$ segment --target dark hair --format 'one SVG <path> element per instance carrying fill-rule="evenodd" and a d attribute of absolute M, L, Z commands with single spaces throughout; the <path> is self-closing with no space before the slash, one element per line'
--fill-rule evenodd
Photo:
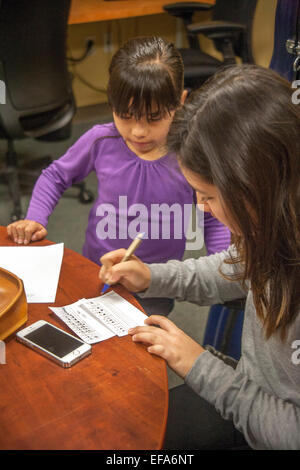
<path fill-rule="evenodd" d="M 131 114 L 138 120 L 145 113 L 147 117 L 154 111 L 157 115 L 162 117 L 179 106 L 183 89 L 183 65 L 181 56 L 172 43 L 165 42 L 162 38 L 154 36 L 133 38 L 127 42 L 114 54 L 109 68 L 108 101 L 115 113 L 120 116 Z"/>
<path fill-rule="evenodd" d="M 182 166 L 201 176 L 205 181 L 217 187 L 231 219 L 241 236 L 233 235 L 238 255 L 225 261 L 230 264 L 243 263 L 244 273 L 230 277 L 244 284 L 250 279 L 256 311 L 264 326 L 267 339 L 276 331 L 280 331 L 281 339 L 285 338 L 287 327 L 294 321 L 300 306 L 300 190 L 299 186 L 300 158 L 300 107 L 292 103 L 292 92 L 290 84 L 273 71 L 252 65 L 242 65 L 223 70 L 213 77 L 198 91 L 190 96 L 183 108 L 176 113 L 170 128 L 168 139 L 169 149 L 177 153 Z"/>

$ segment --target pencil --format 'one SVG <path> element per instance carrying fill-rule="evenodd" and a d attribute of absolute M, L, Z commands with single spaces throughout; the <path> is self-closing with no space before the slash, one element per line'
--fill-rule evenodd
<path fill-rule="evenodd" d="M 141 243 L 145 234 L 146 233 L 139 233 L 136 237 L 132 242 L 126 251 L 125 255 L 124 256 L 120 262 L 126 262 L 134 253 Z M 108 283 L 105 283 L 102 289 L 101 294 L 105 293 L 107 289 L 111 287 L 112 286 Z"/>

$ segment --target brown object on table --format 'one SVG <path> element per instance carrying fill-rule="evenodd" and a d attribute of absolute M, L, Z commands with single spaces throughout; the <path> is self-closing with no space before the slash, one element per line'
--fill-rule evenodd
<path fill-rule="evenodd" d="M 20 328 L 27 320 L 27 303 L 23 283 L 16 275 L 0 267 L 0 340 L 3 340 L 10 336 L 13 332 Z"/>
<path fill-rule="evenodd" d="M 63 369 L 53 362 L 19 343 L 12 336 L 6 342 L 6 364 L 0 364 L 0 429 L 0 449 L 47 449 L 122 450 L 162 449 L 168 411 L 168 382 L 165 362 L 156 356 L 149 354 L 144 345 L 133 343 L 129 335 L 122 337 L 114 337 L 99 343 L 92 345 L 92 354 L 69 369 Z M 55 305 L 50 306 L 63 306 L 84 297 L 89 298 L 99 295 L 101 288 L 98 278 L 99 266 L 71 250 L 65 248 Z M 50 311 L 47 304 L 28 304 L 28 325 L 40 319 L 44 319 L 70 333 L 74 333 Z M 142 310 L 135 298 L 121 286 L 115 286 L 114 290 Z M 0 246 L 16 246 L 7 236 L 5 227 L 0 227 Z M 45 240 L 30 245 L 46 245 L 52 243 Z"/>

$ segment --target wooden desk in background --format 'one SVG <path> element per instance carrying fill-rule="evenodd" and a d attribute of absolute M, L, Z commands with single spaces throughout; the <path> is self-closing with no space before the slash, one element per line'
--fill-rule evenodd
<path fill-rule="evenodd" d="M 119 0 L 115 1 L 95 0 L 72 0 L 69 18 L 69 24 L 75 24 L 126 18 L 143 16 L 164 13 L 163 5 L 171 3 L 175 3 L 176 0 Z M 205 3 L 214 4 L 216 0 L 205 0 Z M 187 2 L 190 0 L 180 0 L 183 2 Z"/>
<path fill-rule="evenodd" d="M 166 425 L 168 405 L 168 382 L 165 362 L 159 358 L 149 354 L 144 346 L 133 343 L 130 336 L 116 337 L 92 345 L 92 354 L 69 369 L 65 369 L 19 343 L 13 337 L 6 341 L 6 364 L 0 364 L 0 449 L 38 450 L 42 449 L 125 450 L 158 449 L 162 448 Z M 99 295 L 98 266 L 82 256 L 69 249 L 65 248 L 56 299 L 54 306 L 63 306 L 84 297 L 89 298 Z M 28 304 L 28 325 L 39 319 L 44 319 L 73 334 L 48 308 L 48 304 Z M 139 305 L 132 295 L 120 286 L 113 289 L 139 308 Z M 0 246 L 16 245 L 6 236 L 6 228 L 0 226 Z M 31 245 L 45 245 L 52 242 L 42 241 Z"/>

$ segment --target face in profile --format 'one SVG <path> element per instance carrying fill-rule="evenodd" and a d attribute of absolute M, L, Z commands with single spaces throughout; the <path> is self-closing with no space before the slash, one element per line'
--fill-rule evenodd
<path fill-rule="evenodd" d="M 197 198 L 197 203 L 202 205 L 204 211 L 208 212 L 222 223 L 227 226 L 232 233 L 238 233 L 238 229 L 234 227 L 234 224 L 229 215 L 229 210 L 226 208 L 219 191 L 217 187 L 204 181 L 204 179 L 199 175 L 190 170 L 185 168 L 181 166 L 181 170 L 187 181 L 194 190 L 195 190 Z"/>

